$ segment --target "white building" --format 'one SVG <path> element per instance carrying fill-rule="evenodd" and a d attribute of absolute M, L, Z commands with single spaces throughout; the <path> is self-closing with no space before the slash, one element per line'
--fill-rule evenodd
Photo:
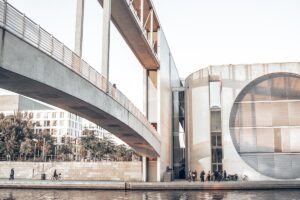
<path fill-rule="evenodd" d="M 32 117 L 33 122 L 36 122 L 36 126 L 34 128 L 35 133 L 43 132 L 47 132 L 51 134 L 57 144 L 61 144 L 66 142 L 66 140 L 74 141 L 75 138 L 80 138 L 83 130 L 86 129 L 95 131 L 95 135 L 100 139 L 104 137 L 111 136 L 118 144 L 123 142 L 117 138 L 113 136 L 107 131 L 99 126 L 87 120 L 76 115 L 61 109 L 26 97 L 21 95 L 13 94 L 8 95 L 0 95 L 0 112 L 6 115 L 13 114 L 16 112 L 25 112 L 32 113 Z"/>

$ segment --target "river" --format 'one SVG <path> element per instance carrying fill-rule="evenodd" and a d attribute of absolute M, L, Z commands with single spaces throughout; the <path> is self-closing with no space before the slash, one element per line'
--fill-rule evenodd
<path fill-rule="evenodd" d="M 130 200 L 169 200 L 194 200 L 198 199 L 203 200 L 210 199 L 219 200 L 226 199 L 235 200 L 233 199 L 242 200 L 251 200 L 249 199 L 262 200 L 262 199 L 271 200 L 300 199 L 300 190 L 260 190 L 238 191 L 192 191 L 182 191 L 178 190 L 174 191 L 119 191 L 107 190 L 103 191 L 99 190 L 35 190 L 13 189 L 0 189 L 0 200 L 53 200 L 51 199 L 59 200 L 97 200 L 101 199 L 106 200 L 123 200 L 121 199 Z"/>

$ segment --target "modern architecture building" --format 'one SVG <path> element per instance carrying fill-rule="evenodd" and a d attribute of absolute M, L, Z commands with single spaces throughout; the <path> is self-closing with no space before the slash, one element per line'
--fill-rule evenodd
<path fill-rule="evenodd" d="M 61 109 L 34 100 L 21 95 L 12 94 L 10 95 L 0 95 L 0 112 L 6 115 L 13 114 L 17 112 L 27 112 L 32 114 L 32 121 L 36 123 L 34 127 L 35 134 L 36 133 L 48 132 L 54 139 L 54 142 L 59 145 L 64 143 L 68 141 L 72 141 L 80 138 L 83 130 L 86 129 L 94 131 L 97 138 L 102 138 L 105 136 L 110 136 L 111 134 L 102 128 L 87 120 L 76 115 Z M 119 139 L 115 141 L 119 143 Z"/>
<path fill-rule="evenodd" d="M 250 180 L 295 179 L 300 177 L 300 77 L 300 63 L 273 63 L 269 64 L 235 65 L 212 66 L 200 70 L 190 75 L 185 81 L 185 116 L 186 148 L 186 165 L 185 172 L 189 169 L 200 171 L 226 170 L 228 174 L 247 175 Z"/>

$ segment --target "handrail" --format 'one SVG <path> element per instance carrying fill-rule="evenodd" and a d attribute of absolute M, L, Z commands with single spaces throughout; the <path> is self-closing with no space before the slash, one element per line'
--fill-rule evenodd
<path fill-rule="evenodd" d="M 0 0 L 0 26 L 14 34 L 28 43 L 42 51 L 69 68 L 87 80 L 96 87 L 106 93 L 108 86 L 108 90 L 107 94 L 120 104 L 137 118 L 150 130 L 154 137 L 159 138 L 156 129 L 152 125 L 136 106 L 121 92 L 110 83 L 107 87 L 107 82 L 106 78 L 99 73 L 85 61 L 74 52 L 72 51 L 61 42 L 52 35 L 38 25 L 6 1 Z"/>

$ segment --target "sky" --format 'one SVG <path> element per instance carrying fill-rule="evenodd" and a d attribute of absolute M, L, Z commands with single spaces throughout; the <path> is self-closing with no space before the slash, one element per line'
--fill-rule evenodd
<path fill-rule="evenodd" d="M 193 72 L 210 65 L 288 62 L 300 61 L 300 0 L 178 0 L 152 0 L 161 25 L 168 42 L 181 78 L 185 78 Z M 74 50 L 74 40 L 76 0 L 7 0 L 26 15 L 69 47 Z M 116 29 L 112 25 L 111 41 L 110 81 L 116 85 L 135 105 L 142 110 L 143 98 L 143 69 Z M 100 71 L 101 59 L 102 19 L 102 9 L 97 0 L 86 0 L 85 7 L 83 48 L 83 58 L 96 69 Z"/>

